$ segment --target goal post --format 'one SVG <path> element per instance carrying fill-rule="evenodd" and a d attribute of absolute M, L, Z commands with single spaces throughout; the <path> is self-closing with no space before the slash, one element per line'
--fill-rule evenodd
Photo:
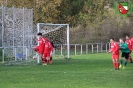
<path fill-rule="evenodd" d="M 38 23 L 37 26 L 37 30 L 38 34 L 40 31 L 44 36 L 49 38 L 54 44 L 55 46 L 60 45 L 61 45 L 60 48 L 61 49 L 62 49 L 62 45 L 66 45 L 66 48 L 64 47 L 66 50 L 67 54 L 66 54 L 68 59 L 69 57 L 70 59 L 70 37 L 69 30 L 70 32 L 69 24 L 59 24 L 45 23 Z M 37 63 L 40 63 L 40 60 L 38 56 L 37 61 Z M 62 53 L 62 50 L 59 52 Z"/>

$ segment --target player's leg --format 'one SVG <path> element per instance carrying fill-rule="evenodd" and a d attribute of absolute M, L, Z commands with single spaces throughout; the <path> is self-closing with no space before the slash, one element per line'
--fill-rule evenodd
<path fill-rule="evenodd" d="M 45 55 L 43 54 L 41 58 L 42 60 L 42 65 L 43 65 L 45 61 L 44 62 L 45 58 Z"/>
<path fill-rule="evenodd" d="M 47 56 L 44 61 L 44 64 L 42 65 L 47 65 L 48 63 Z"/>
<path fill-rule="evenodd" d="M 124 70 L 127 64 L 128 60 L 129 59 L 124 59 L 123 61 L 124 63 L 123 68 Z"/>
<path fill-rule="evenodd" d="M 114 59 L 112 59 L 115 71 L 116 70 L 120 69 L 119 68 L 119 55 L 113 54 L 112 57 Z"/>
<path fill-rule="evenodd" d="M 123 69 L 125 69 L 125 67 L 127 64 L 129 56 L 129 53 L 125 53 L 125 56 Z"/>
<path fill-rule="evenodd" d="M 40 47 L 39 51 L 42 62 L 43 63 L 44 63 L 44 59 L 45 57 L 43 51 L 42 47 L 41 49 Z"/>
<path fill-rule="evenodd" d="M 117 55 L 115 55 L 115 62 L 116 70 L 119 70 L 119 59 Z"/>
<path fill-rule="evenodd" d="M 115 71 L 116 69 L 116 64 L 114 56 L 112 54 L 112 61 Z"/>
<path fill-rule="evenodd" d="M 44 52 L 45 58 L 43 65 L 47 65 L 49 61 L 50 57 L 50 53 L 45 53 Z"/>
<path fill-rule="evenodd" d="M 116 68 L 117 71 L 119 68 L 119 59 L 117 57 L 115 60 Z"/>
<path fill-rule="evenodd" d="M 39 53 L 39 48 L 37 47 L 33 47 L 33 50 L 38 53 Z"/>
<path fill-rule="evenodd" d="M 52 52 L 51 50 L 50 57 L 49 63 L 52 64 Z"/>
<path fill-rule="evenodd" d="M 132 51 L 130 49 L 130 52 L 129 57 L 130 63 L 133 63 L 133 61 L 131 55 Z"/>
<path fill-rule="evenodd" d="M 122 68 L 123 67 L 124 57 L 121 57 L 120 59 L 120 63 L 119 68 Z"/>
<path fill-rule="evenodd" d="M 52 64 L 52 56 L 50 56 L 50 58 L 49 63 Z"/>
<path fill-rule="evenodd" d="M 115 70 L 117 70 L 116 66 L 116 62 L 115 59 L 112 59 L 113 65 Z"/>
<path fill-rule="evenodd" d="M 50 53 L 47 53 L 47 58 L 46 58 L 48 62 L 50 59 Z"/>
<path fill-rule="evenodd" d="M 45 53 L 44 52 L 43 63 L 42 65 L 47 65 L 48 61 L 47 58 L 47 54 Z"/>
<path fill-rule="evenodd" d="M 117 68 L 118 70 L 120 65 L 119 60 L 119 54 L 116 55 L 116 56 Z"/>
<path fill-rule="evenodd" d="M 120 60 L 120 64 L 119 68 L 122 68 L 123 64 L 123 63 L 125 56 L 124 52 L 122 52 Z"/>
<path fill-rule="evenodd" d="M 112 61 L 114 68 L 115 70 L 116 68 L 114 56 L 112 53 Z"/>

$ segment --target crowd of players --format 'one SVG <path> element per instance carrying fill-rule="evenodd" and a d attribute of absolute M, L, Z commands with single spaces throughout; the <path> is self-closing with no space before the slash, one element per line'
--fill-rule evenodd
<path fill-rule="evenodd" d="M 119 43 L 115 41 L 114 42 L 114 38 L 110 38 L 110 44 L 111 42 L 110 51 L 109 49 L 108 53 L 112 52 L 112 59 L 113 65 L 115 70 L 119 70 L 121 68 L 125 69 L 125 67 L 127 64 L 128 60 L 130 60 L 130 63 L 133 63 L 133 61 L 131 55 L 133 48 L 133 38 L 130 39 L 129 36 L 126 36 L 126 40 L 122 38 L 119 39 Z M 52 42 L 49 39 L 42 36 L 42 33 L 38 33 L 37 36 L 38 38 L 37 39 L 38 45 L 33 48 L 34 50 L 35 51 L 40 54 L 42 61 L 42 65 L 47 65 L 48 63 L 52 64 L 52 54 L 54 50 L 54 46 Z M 122 53 L 121 56 L 120 60 L 119 58 L 120 52 L 119 53 L 120 49 Z"/>
<path fill-rule="evenodd" d="M 42 61 L 42 65 L 47 65 L 48 63 L 52 64 L 52 54 L 54 50 L 54 45 L 53 44 L 49 39 L 42 36 L 42 33 L 38 33 L 37 36 L 38 38 L 37 39 L 38 45 L 33 48 L 35 52 L 37 52 L 41 57 Z"/>
<path fill-rule="evenodd" d="M 121 68 L 125 69 L 126 64 L 127 65 L 129 59 L 131 64 L 132 62 L 133 64 L 133 61 L 131 55 L 133 48 L 133 38 L 130 39 L 129 36 L 126 36 L 125 40 L 124 38 L 120 38 L 119 41 L 119 43 L 115 41 L 114 42 L 114 38 L 110 38 L 110 44 L 111 42 L 110 51 L 109 49 L 108 53 L 112 52 L 112 59 L 113 65 L 115 70 L 119 70 Z M 119 59 L 120 52 L 118 51 L 121 51 L 121 58 Z"/>

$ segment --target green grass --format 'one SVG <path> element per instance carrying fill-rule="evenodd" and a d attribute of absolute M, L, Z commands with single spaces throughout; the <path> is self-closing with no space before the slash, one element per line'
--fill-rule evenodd
<path fill-rule="evenodd" d="M 61 59 L 57 59 L 53 61 L 53 65 L 44 66 L 40 65 L 19 66 L 6 66 L 2 64 L 0 64 L 0 88 L 132 88 L 133 86 L 133 64 L 128 63 L 126 69 L 122 69 L 117 71 L 113 69 L 112 63 L 111 60 L 111 54 L 108 54 L 110 55 L 99 53 L 101 54 L 91 54 L 85 55 L 71 56 L 71 59 L 67 60 Z"/>

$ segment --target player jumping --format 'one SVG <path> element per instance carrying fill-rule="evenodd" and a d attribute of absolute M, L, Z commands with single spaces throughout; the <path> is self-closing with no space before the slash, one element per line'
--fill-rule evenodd
<path fill-rule="evenodd" d="M 113 65 L 115 70 L 119 70 L 119 44 L 118 43 L 114 41 L 114 38 L 110 38 L 111 47 L 109 51 L 108 50 L 108 55 L 111 51 L 112 53 L 112 59 Z"/>
<path fill-rule="evenodd" d="M 130 51 L 129 56 L 130 63 L 133 63 L 132 56 L 131 58 L 132 48 L 132 43 L 129 37 L 130 36 L 126 36 L 126 40 L 128 47 Z"/>
<path fill-rule="evenodd" d="M 123 41 L 125 40 L 121 38 L 119 39 L 120 45 L 119 43 L 120 49 L 122 53 L 120 61 L 120 65 L 119 68 L 122 68 L 122 66 L 124 70 L 126 68 L 124 67 L 128 64 L 127 63 L 129 56 L 130 51 L 126 42 Z M 124 66 L 123 64 L 124 61 Z"/>
<path fill-rule="evenodd" d="M 44 40 L 42 34 L 43 33 L 38 33 L 37 36 L 38 38 L 37 39 L 38 45 L 34 47 L 33 48 L 35 52 L 36 50 L 37 54 L 38 52 L 41 57 L 43 64 L 44 62 L 44 58 L 41 56 L 43 56 L 44 48 L 44 43 L 45 45 Z"/>

